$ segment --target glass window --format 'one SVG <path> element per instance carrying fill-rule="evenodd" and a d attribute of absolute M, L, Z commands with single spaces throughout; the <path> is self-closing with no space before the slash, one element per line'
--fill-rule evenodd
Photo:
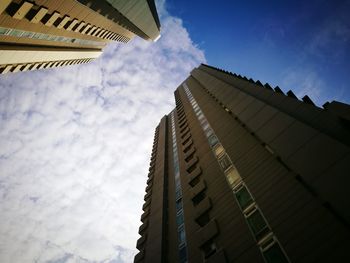
<path fill-rule="evenodd" d="M 187 262 L 187 253 L 186 246 L 185 246 L 179 249 L 179 251 L 180 263 L 184 263 Z"/>
<path fill-rule="evenodd" d="M 207 258 L 208 258 L 216 252 L 216 247 L 215 243 L 211 240 L 211 241 L 205 243 L 201 248 L 204 254 L 204 257 Z"/>
<path fill-rule="evenodd" d="M 278 243 L 276 243 L 273 245 L 268 249 L 263 252 L 264 257 L 267 263 L 288 263 L 288 261 L 281 249 Z"/>
<path fill-rule="evenodd" d="M 229 168 L 232 164 L 227 154 L 226 154 L 219 159 L 219 163 L 222 168 L 224 171 L 228 169 L 226 168 Z"/>
<path fill-rule="evenodd" d="M 182 209 L 182 199 L 181 198 L 177 200 L 176 203 L 176 210 L 177 212 Z"/>
<path fill-rule="evenodd" d="M 33 36 L 34 39 L 40 39 L 40 38 L 42 34 L 40 33 L 35 33 Z"/>
<path fill-rule="evenodd" d="M 252 214 L 251 213 L 247 219 L 249 225 L 257 240 L 258 240 L 262 237 L 269 232 L 268 226 L 267 225 L 259 210 L 255 210 Z"/>
<path fill-rule="evenodd" d="M 41 39 L 45 39 L 45 40 L 49 39 L 49 35 L 45 34 L 42 34 L 40 38 Z"/>
<path fill-rule="evenodd" d="M 202 127 L 204 131 L 209 128 L 209 123 L 207 122 L 205 123 L 203 123 Z"/>
<path fill-rule="evenodd" d="M 175 195 L 176 193 L 176 199 L 177 201 L 180 197 L 181 199 L 182 194 L 181 189 L 177 189 Z"/>
<path fill-rule="evenodd" d="M 185 233 L 184 227 L 183 225 L 178 228 L 178 233 L 179 243 L 180 245 L 184 243 L 185 243 L 186 236 Z"/>
<path fill-rule="evenodd" d="M 192 200 L 194 206 L 198 205 L 206 196 L 204 189 L 203 191 L 197 194 Z"/>
<path fill-rule="evenodd" d="M 244 186 L 238 190 L 235 194 L 239 204 L 242 210 L 243 210 L 249 206 L 249 205 L 253 203 L 253 200 L 250 194 L 245 186 Z"/>
<path fill-rule="evenodd" d="M 35 34 L 32 32 L 30 32 L 26 31 L 28 32 L 23 32 L 22 37 L 25 37 L 30 38 Z"/>
<path fill-rule="evenodd" d="M 6 28 L 4 28 L 0 27 L 0 35 L 5 35 L 7 33 L 8 29 Z"/>
<path fill-rule="evenodd" d="M 198 115 L 198 119 L 200 120 L 204 118 L 204 115 L 202 113 Z"/>
<path fill-rule="evenodd" d="M 233 167 L 231 167 L 231 168 L 227 170 L 225 174 L 228 181 L 232 188 L 233 187 L 241 180 L 241 178 L 237 170 Z"/>
<path fill-rule="evenodd" d="M 212 147 L 218 143 L 218 138 L 214 135 L 213 135 L 209 137 L 208 140 L 211 147 Z"/>
<path fill-rule="evenodd" d="M 183 212 L 181 209 L 180 211 L 177 215 L 176 217 L 176 221 L 178 226 L 182 225 L 184 222 Z"/>
<path fill-rule="evenodd" d="M 205 131 L 205 133 L 206 137 L 210 137 L 213 133 L 213 131 L 209 126 Z"/>
<path fill-rule="evenodd" d="M 217 144 L 214 149 L 215 156 L 218 157 L 223 154 L 225 150 L 224 149 L 222 145 L 221 144 Z"/>
<path fill-rule="evenodd" d="M 10 33 L 11 36 L 15 36 L 20 37 L 22 35 L 23 31 L 19 30 L 12 29 Z"/>
<path fill-rule="evenodd" d="M 209 211 L 207 211 L 204 213 L 196 219 L 196 221 L 198 224 L 198 225 L 202 227 L 209 223 L 210 221 Z"/>

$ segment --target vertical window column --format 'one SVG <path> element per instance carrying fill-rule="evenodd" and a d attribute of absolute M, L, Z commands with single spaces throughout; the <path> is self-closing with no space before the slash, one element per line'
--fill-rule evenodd
<path fill-rule="evenodd" d="M 183 207 L 182 194 L 179 163 L 177 144 L 174 116 L 174 110 L 171 113 L 171 123 L 172 139 L 173 159 L 174 177 L 175 185 L 175 197 L 176 205 L 175 203 L 176 211 L 176 219 L 178 239 L 178 244 L 179 258 L 181 263 L 185 263 L 189 261 L 187 261 L 187 253 L 186 234 L 184 220 L 184 212 Z"/>

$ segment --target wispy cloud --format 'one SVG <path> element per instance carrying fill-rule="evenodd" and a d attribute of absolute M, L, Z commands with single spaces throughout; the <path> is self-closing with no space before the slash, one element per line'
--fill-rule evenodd
<path fill-rule="evenodd" d="M 343 57 L 345 53 L 348 49 L 350 40 L 350 24 L 349 24 L 339 19 L 338 20 L 326 21 L 325 25 L 317 32 L 314 35 L 310 42 L 306 47 L 306 51 L 312 55 L 325 60 L 330 60 L 330 59 L 334 62 L 336 62 Z"/>
<path fill-rule="evenodd" d="M 325 101 L 326 97 L 325 95 L 326 85 L 322 79 L 314 70 L 308 69 L 298 69 L 300 70 L 295 69 L 291 70 L 289 68 L 283 75 L 282 87 L 286 89 L 291 89 L 300 99 L 307 94 L 312 100 L 319 105 L 322 105 Z"/>
<path fill-rule="evenodd" d="M 162 37 L 156 44 L 137 39 L 127 45 L 113 44 L 108 47 L 101 58 L 90 64 L 50 70 L 2 75 L 0 79 L 0 262 L 131 262 L 134 255 L 148 166 L 154 129 L 162 116 L 170 111 L 173 106 L 173 91 L 187 76 L 192 68 L 205 60 L 204 53 L 195 46 L 180 20 L 167 14 L 161 0 Z"/>

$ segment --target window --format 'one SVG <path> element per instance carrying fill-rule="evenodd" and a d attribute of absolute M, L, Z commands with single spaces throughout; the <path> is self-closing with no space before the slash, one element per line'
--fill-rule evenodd
<path fill-rule="evenodd" d="M 177 201 L 180 197 L 181 199 L 182 194 L 181 189 L 177 189 L 175 195 L 176 193 L 176 199 Z"/>
<path fill-rule="evenodd" d="M 249 205 L 253 203 L 253 200 L 250 194 L 245 186 L 242 186 L 235 194 L 235 195 L 242 210 L 246 209 Z"/>
<path fill-rule="evenodd" d="M 206 118 L 204 118 L 200 120 L 200 124 L 203 125 L 206 123 L 207 123 L 207 122 Z"/>
<path fill-rule="evenodd" d="M 217 249 L 216 250 L 216 246 L 214 242 L 212 241 L 214 240 L 211 240 L 207 242 L 201 247 L 203 248 L 201 248 L 204 254 L 204 258 L 208 258 L 215 253 Z"/>
<path fill-rule="evenodd" d="M 204 189 L 203 191 L 197 194 L 192 200 L 194 206 L 198 205 L 206 196 Z"/>
<path fill-rule="evenodd" d="M 31 37 L 35 34 L 32 32 L 23 32 L 22 37 L 33 38 Z"/>
<path fill-rule="evenodd" d="M 273 245 L 264 251 L 263 252 L 264 257 L 267 263 L 287 263 L 289 262 L 284 254 L 281 249 L 278 243 L 274 243 Z"/>
<path fill-rule="evenodd" d="M 35 33 L 32 38 L 37 39 L 39 39 L 41 35 L 40 33 Z"/>
<path fill-rule="evenodd" d="M 200 176 L 195 177 L 193 180 L 192 179 L 190 183 L 191 187 L 193 187 L 199 183 L 200 181 Z"/>
<path fill-rule="evenodd" d="M 20 37 L 22 35 L 23 31 L 19 30 L 12 29 L 10 33 L 11 37 L 12 36 Z"/>
<path fill-rule="evenodd" d="M 198 117 L 199 121 L 200 120 L 204 118 L 204 115 L 201 113 Z"/>
<path fill-rule="evenodd" d="M 225 151 L 222 145 L 221 144 L 217 144 L 214 149 L 215 156 L 218 157 L 222 155 Z"/>
<path fill-rule="evenodd" d="M 185 235 L 184 227 L 182 225 L 180 228 L 179 226 L 178 233 L 179 243 L 180 245 L 184 243 L 185 243 L 186 236 Z"/>
<path fill-rule="evenodd" d="M 182 208 L 182 199 L 181 198 L 177 200 L 176 203 L 176 212 L 180 211 Z"/>
<path fill-rule="evenodd" d="M 206 130 L 205 128 L 205 133 L 206 137 L 210 137 L 214 132 L 213 131 L 209 126 Z"/>
<path fill-rule="evenodd" d="M 7 33 L 8 29 L 0 27 L 0 35 L 5 35 Z"/>
<path fill-rule="evenodd" d="M 261 239 L 263 236 L 269 232 L 269 229 L 266 223 L 259 210 L 257 208 L 255 211 L 251 213 L 247 216 L 247 220 L 250 227 L 257 240 Z"/>
<path fill-rule="evenodd" d="M 181 209 L 180 211 L 177 215 L 176 217 L 176 221 L 178 226 L 182 225 L 184 222 L 183 212 Z"/>
<path fill-rule="evenodd" d="M 241 179 L 241 178 L 237 170 L 233 167 L 232 167 L 225 172 L 225 173 L 227 180 L 232 188 L 237 185 L 237 184 Z"/>
<path fill-rule="evenodd" d="M 194 152 L 188 156 L 185 160 L 187 162 L 189 162 L 192 158 L 193 160 L 194 154 Z"/>
<path fill-rule="evenodd" d="M 187 262 L 187 253 L 186 246 L 183 247 L 179 249 L 179 253 L 180 263 L 184 263 Z"/>
<path fill-rule="evenodd" d="M 219 159 L 219 163 L 221 167 L 224 171 L 228 169 L 232 164 L 227 154 L 226 154 Z"/>
<path fill-rule="evenodd" d="M 209 223 L 210 219 L 209 215 L 209 211 L 207 211 L 204 213 L 196 219 L 196 221 L 198 224 L 198 225 L 202 227 Z"/>
<path fill-rule="evenodd" d="M 210 146 L 212 147 L 218 143 L 218 139 L 215 135 L 211 135 L 208 139 Z"/>

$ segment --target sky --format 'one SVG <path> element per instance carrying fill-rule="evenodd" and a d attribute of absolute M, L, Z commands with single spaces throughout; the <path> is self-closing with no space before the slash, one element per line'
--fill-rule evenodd
<path fill-rule="evenodd" d="M 132 262 L 135 254 L 148 170 L 154 131 L 162 116 L 170 112 L 174 106 L 173 92 L 195 66 L 205 63 L 281 87 L 285 91 L 292 89 L 300 98 L 307 93 L 319 106 L 328 100 L 338 100 L 349 103 L 350 56 L 349 52 L 350 28 L 348 16 L 349 1 L 265 1 L 210 1 L 158 0 L 157 4 L 162 26 L 162 36 L 156 44 L 136 38 L 127 44 L 113 43 L 106 48 L 102 56 L 92 63 L 53 69 L 0 75 L 0 262 L 46 262 L 51 263 L 94 262 L 111 263 Z"/>
<path fill-rule="evenodd" d="M 307 93 L 317 105 L 321 106 L 327 101 L 338 100 L 350 104 L 350 0 L 307 0 L 281 1 L 275 0 L 263 1 L 259 0 L 243 1 L 224 1 L 176 0 L 167 0 L 168 11 L 183 20 L 183 24 L 198 47 L 205 51 L 207 62 L 211 65 L 258 80 L 264 83 L 268 82 L 273 86 L 277 85 L 285 92 L 291 89 L 300 99 Z"/>

